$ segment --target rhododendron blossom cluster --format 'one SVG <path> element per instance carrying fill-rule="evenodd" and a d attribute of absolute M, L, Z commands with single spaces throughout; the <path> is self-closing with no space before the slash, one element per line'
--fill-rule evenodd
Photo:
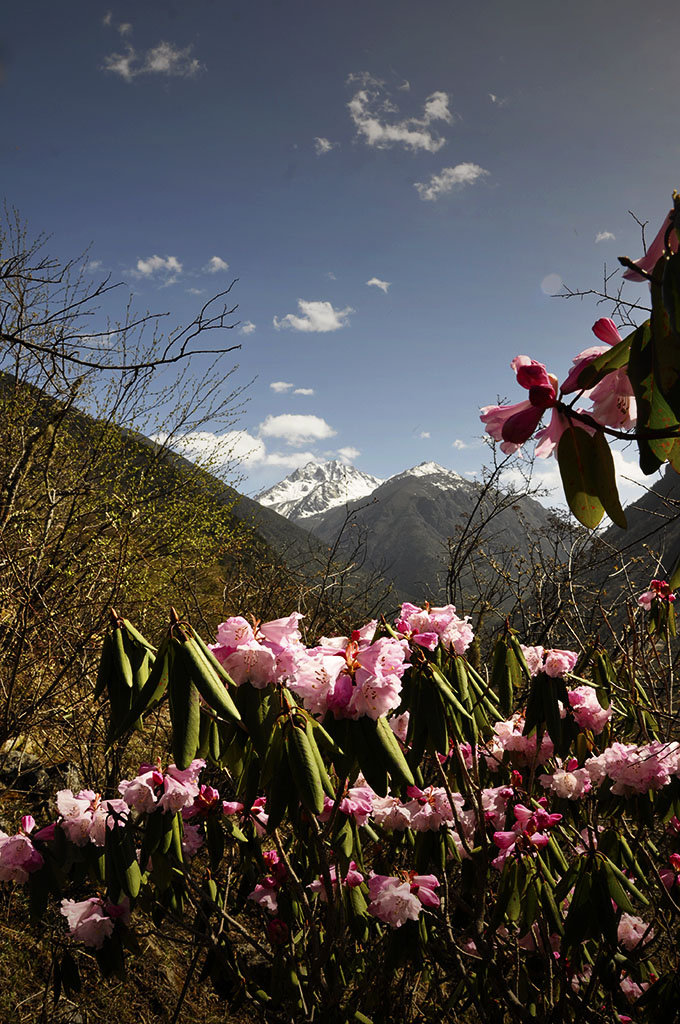
<path fill-rule="evenodd" d="M 187 769 L 179 769 L 172 763 L 164 773 L 158 766 L 142 765 L 138 776 L 131 780 L 123 780 L 118 788 L 128 806 L 139 812 L 146 813 L 158 810 L 169 813 L 174 813 L 194 804 L 199 795 L 198 777 L 206 762 L 202 759 L 194 759 Z"/>
<path fill-rule="evenodd" d="M 434 890 L 439 887 L 439 882 L 434 875 L 417 875 L 413 873 L 404 878 L 374 874 L 368 880 L 370 901 L 367 912 L 395 928 L 399 928 L 409 920 L 417 920 L 423 907 L 439 907 L 439 899 Z"/>
<path fill-rule="evenodd" d="M 462 618 L 456 615 L 456 608 L 452 605 L 433 607 L 426 603 L 424 609 L 405 601 L 402 605 L 400 617 L 396 620 L 396 630 L 415 644 L 433 651 L 439 643 L 448 651 L 453 651 L 459 655 L 463 655 L 475 637 L 469 623 L 469 616 Z"/>
<path fill-rule="evenodd" d="M 637 600 L 639 605 L 647 611 L 650 611 L 654 602 L 668 605 L 675 602 L 676 596 L 667 581 L 658 579 L 653 579 L 650 584 L 650 589 L 642 593 Z"/>
<path fill-rule="evenodd" d="M 346 637 L 322 638 L 315 648 L 299 650 L 296 655 L 294 674 L 288 680 L 288 687 L 300 697 L 305 708 L 313 714 L 322 715 L 329 711 L 337 718 L 356 719 L 365 715 L 375 720 L 400 706 L 401 680 L 409 665 L 410 648 L 407 641 L 385 637 L 374 639 L 377 623 L 373 621 Z"/>

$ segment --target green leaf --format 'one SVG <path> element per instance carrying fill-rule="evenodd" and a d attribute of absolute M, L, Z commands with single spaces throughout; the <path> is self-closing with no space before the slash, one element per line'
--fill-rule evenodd
<path fill-rule="evenodd" d="M 599 485 L 598 474 L 598 458 L 594 440 L 586 431 L 578 427 L 570 426 L 562 435 L 558 445 L 557 455 L 565 496 L 572 512 L 582 525 L 593 530 L 600 522 L 604 514 L 604 507 L 598 495 Z"/>
<path fill-rule="evenodd" d="M 597 431 L 593 438 L 598 482 L 598 495 L 606 512 L 611 520 L 622 529 L 626 529 L 627 525 L 626 517 L 621 505 L 617 487 L 613 458 L 609 445 L 602 431 Z"/>
<path fill-rule="evenodd" d="M 661 289 L 661 295 L 670 330 L 676 337 L 680 334 L 680 254 L 676 253 L 665 261 Z"/>
<path fill-rule="evenodd" d="M 631 346 L 635 331 L 620 342 L 592 361 L 580 372 L 578 379 L 578 388 L 591 389 L 609 373 L 622 368 L 627 364 Z"/>

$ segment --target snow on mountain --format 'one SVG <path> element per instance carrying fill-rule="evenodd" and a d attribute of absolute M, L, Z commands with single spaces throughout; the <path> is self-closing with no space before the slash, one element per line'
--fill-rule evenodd
<path fill-rule="evenodd" d="M 389 478 L 389 481 L 405 480 L 409 477 L 427 477 L 429 483 L 443 490 L 462 487 L 468 489 L 474 486 L 459 474 L 431 461 L 422 463 Z"/>
<path fill-rule="evenodd" d="M 364 473 L 352 466 L 336 460 L 320 464 L 311 462 L 296 470 L 283 480 L 256 496 L 256 500 L 285 517 L 296 520 L 302 519 L 368 496 L 382 484 L 382 480 Z"/>

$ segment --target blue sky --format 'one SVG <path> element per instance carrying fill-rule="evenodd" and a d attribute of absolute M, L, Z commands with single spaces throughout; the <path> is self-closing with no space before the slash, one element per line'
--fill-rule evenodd
<path fill-rule="evenodd" d="M 530 354 L 563 376 L 574 354 L 591 344 L 590 326 L 609 309 L 545 295 L 559 279 L 574 288 L 596 286 L 619 254 L 640 255 L 639 232 L 626 211 L 633 210 L 655 231 L 678 184 L 678 78 L 673 1 L 576 0 L 567 6 L 544 0 L 489 0 L 475 4 L 437 0 L 237 0 L 100 4 L 95 0 L 31 1 L 5 12 L 0 40 L 3 192 L 35 232 L 48 231 L 53 254 L 68 258 L 91 244 L 91 259 L 129 287 L 139 308 L 170 311 L 170 323 L 190 320 L 206 297 L 234 279 L 240 327 L 237 383 L 253 382 L 232 443 L 251 492 L 275 482 L 306 458 L 344 457 L 380 478 L 429 459 L 469 475 L 484 458 L 477 410 L 500 395 L 520 400 L 508 363 L 518 353 Z M 554 459 L 543 473 L 554 480 Z"/>

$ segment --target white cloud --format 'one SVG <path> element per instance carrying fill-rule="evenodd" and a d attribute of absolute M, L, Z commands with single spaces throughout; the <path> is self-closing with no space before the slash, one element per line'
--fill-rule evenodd
<path fill-rule="evenodd" d="M 275 316 L 272 321 L 276 330 L 289 327 L 298 331 L 324 333 L 334 331 L 346 326 L 347 319 L 354 310 L 349 306 L 342 310 L 336 310 L 329 301 L 310 301 L 299 299 L 298 306 L 301 316 L 290 313 L 279 319 Z"/>
<path fill-rule="evenodd" d="M 174 284 L 182 273 L 184 265 L 174 256 L 162 257 L 156 254 L 145 258 L 139 258 L 135 266 L 130 272 L 134 276 L 149 279 L 155 278 L 163 280 L 163 286 Z"/>
<path fill-rule="evenodd" d="M 246 430 L 238 431 L 234 430 L 219 434 L 209 431 L 196 431 L 172 439 L 170 443 L 171 448 L 190 460 L 199 462 L 215 472 L 233 472 L 237 464 L 249 470 L 270 466 L 290 470 L 303 466 L 310 462 L 323 462 L 322 458 L 310 451 L 268 452 L 264 441 Z M 152 438 L 159 443 L 163 443 L 168 439 L 162 434 Z"/>
<path fill-rule="evenodd" d="M 314 144 L 315 152 L 317 156 L 321 156 L 331 152 L 334 148 L 339 147 L 339 143 L 331 141 L 324 137 L 315 137 Z"/>
<path fill-rule="evenodd" d="M 543 278 L 540 285 L 541 291 L 548 296 L 553 296 L 559 292 L 563 286 L 562 280 L 559 274 L 555 273 L 550 273 Z"/>
<path fill-rule="evenodd" d="M 399 112 L 384 88 L 384 83 L 367 73 L 349 75 L 348 83 L 361 85 L 348 104 L 350 115 L 357 131 L 357 135 L 369 145 L 378 148 L 387 148 L 396 144 L 415 151 L 437 152 L 445 143 L 445 139 L 429 129 L 433 122 L 442 121 L 450 125 L 454 118 L 449 108 L 449 95 L 442 91 L 436 91 L 426 98 L 422 117 L 395 118 Z"/>
<path fill-rule="evenodd" d="M 310 388 L 296 388 L 293 393 L 298 395 L 307 396 L 313 396 L 315 393 L 314 389 Z"/>
<path fill-rule="evenodd" d="M 399 91 L 404 91 L 406 92 L 410 91 L 411 85 L 410 87 L 410 82 L 408 80 L 404 80 L 402 84 L 397 87 Z"/>
<path fill-rule="evenodd" d="M 472 446 L 468 443 L 467 443 L 461 439 L 457 439 L 452 443 L 452 447 L 457 450 L 464 450 Z"/>
<path fill-rule="evenodd" d="M 132 24 L 128 22 L 123 22 L 118 25 L 117 29 L 121 36 L 129 35 L 132 31 Z"/>
<path fill-rule="evenodd" d="M 611 241 L 615 240 L 615 236 L 612 232 L 604 230 L 606 231 L 599 231 L 596 235 L 595 240 L 596 244 L 604 241 Z"/>
<path fill-rule="evenodd" d="M 333 271 L 328 271 L 325 276 L 330 280 L 335 280 L 337 279 L 335 273 L 331 272 Z"/>
<path fill-rule="evenodd" d="M 101 260 L 96 259 L 94 260 L 90 260 L 87 265 L 89 271 L 97 271 L 101 269 L 103 264 Z"/>
<path fill-rule="evenodd" d="M 256 328 L 256 324 L 249 320 L 242 323 L 239 328 L 239 333 L 243 335 L 248 335 L 254 332 Z"/>
<path fill-rule="evenodd" d="M 489 97 L 492 103 L 498 107 L 502 107 L 506 106 L 509 101 L 507 97 L 501 97 L 493 93 L 488 93 Z"/>
<path fill-rule="evenodd" d="M 204 272 L 212 274 L 228 270 L 229 264 L 220 257 L 218 256 L 213 256 L 203 268 L 202 268 Z"/>
<path fill-rule="evenodd" d="M 132 46 L 128 46 L 124 53 L 113 53 L 106 56 L 102 66 L 103 70 L 118 74 L 127 81 L 132 81 L 141 75 L 150 74 L 159 74 L 176 77 L 192 77 L 202 69 L 201 63 L 191 55 L 192 46 L 181 48 L 169 42 L 163 41 L 146 51 L 139 52 Z"/>
<path fill-rule="evenodd" d="M 418 182 L 414 186 L 419 193 L 421 199 L 427 201 L 437 200 L 440 196 L 458 188 L 468 186 L 489 175 L 488 171 L 476 164 L 469 162 L 464 162 L 455 166 L 444 168 L 439 174 L 433 175 L 428 183 Z"/>
<path fill-rule="evenodd" d="M 343 462 L 351 462 L 360 456 L 361 452 L 356 448 L 351 446 L 347 446 L 337 450 L 337 453 Z"/>
<path fill-rule="evenodd" d="M 431 437 L 431 433 L 432 432 L 423 430 L 418 432 L 418 435 L 419 439 L 428 439 Z"/>
<path fill-rule="evenodd" d="M 391 283 L 377 278 L 378 277 L 373 277 L 365 283 L 368 286 L 372 286 L 376 287 L 380 289 L 385 293 L 387 293 Z"/>
<path fill-rule="evenodd" d="M 112 11 L 107 11 L 102 19 L 102 25 L 109 27 L 112 23 Z"/>
<path fill-rule="evenodd" d="M 277 393 L 284 393 L 288 391 L 294 387 L 293 383 L 282 381 L 277 381 L 270 383 L 270 389 Z"/>
<path fill-rule="evenodd" d="M 314 415 L 292 414 L 283 414 L 276 416 L 269 414 L 259 428 L 260 436 L 281 438 L 294 447 L 335 436 L 337 432 L 322 418 Z"/>
<path fill-rule="evenodd" d="M 188 293 L 196 296 L 204 294 L 206 290 L 204 289 L 193 287 L 189 287 L 187 290 Z"/>

